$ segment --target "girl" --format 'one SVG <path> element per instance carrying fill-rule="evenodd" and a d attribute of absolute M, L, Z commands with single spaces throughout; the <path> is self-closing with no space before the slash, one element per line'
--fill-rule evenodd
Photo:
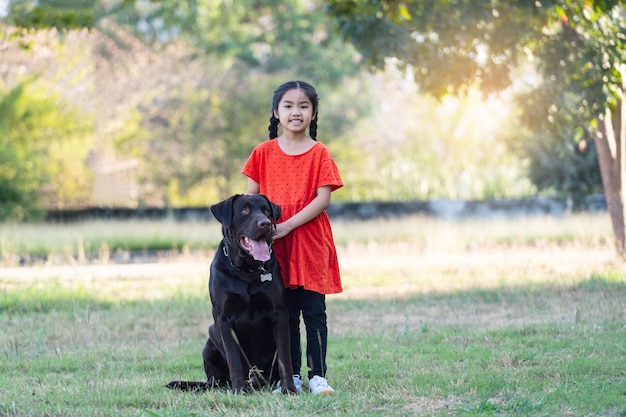
<path fill-rule="evenodd" d="M 331 192 L 343 186 L 337 167 L 328 150 L 323 144 L 316 141 L 318 109 L 318 97 L 314 87 L 302 81 L 290 81 L 278 87 L 272 96 L 272 111 L 269 128 L 269 140 L 256 146 L 241 172 L 248 177 L 247 193 L 263 193 L 282 208 L 282 216 L 275 230 L 273 247 L 279 263 L 285 287 L 289 318 L 294 381 L 298 390 L 302 389 L 301 371 L 300 314 L 303 318 L 306 329 L 306 347 L 309 387 L 314 395 L 335 393 L 326 380 L 327 323 L 325 295 L 342 292 L 338 262 L 328 215 L 325 211 L 331 201 Z M 278 124 L 283 126 L 282 135 L 278 135 Z"/>

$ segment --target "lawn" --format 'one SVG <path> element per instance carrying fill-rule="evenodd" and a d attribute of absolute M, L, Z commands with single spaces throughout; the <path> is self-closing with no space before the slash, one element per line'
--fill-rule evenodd
<path fill-rule="evenodd" d="M 416 218 L 360 222 L 334 221 L 345 292 L 328 297 L 329 331 L 328 377 L 338 394 L 330 397 L 272 395 L 267 389 L 247 396 L 235 396 L 226 391 L 191 394 L 167 390 L 164 385 L 172 379 L 203 379 L 201 354 L 211 316 L 206 285 L 209 261 L 220 230 L 216 223 L 188 225 L 141 222 L 117 224 L 89 223 L 66 225 L 0 226 L 5 264 L 0 273 L 0 416 L 323 416 L 346 415 L 397 416 L 626 416 L 626 265 L 616 258 L 610 244 L 610 225 L 604 216 L 579 215 L 556 218 L 453 222 Z M 112 261 L 111 252 L 155 249 L 154 241 L 163 242 L 157 255 L 138 265 Z M 27 267 L 15 267 L 15 260 L 35 251 L 44 255 Z M 104 243 L 111 251 L 108 257 L 99 251 Z"/>

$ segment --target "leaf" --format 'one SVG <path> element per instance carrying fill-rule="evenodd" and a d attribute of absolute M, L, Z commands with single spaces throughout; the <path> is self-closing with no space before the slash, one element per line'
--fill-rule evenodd
<path fill-rule="evenodd" d="M 412 21 L 412 17 L 405 4 L 400 4 L 398 8 L 399 14 L 401 19 L 408 21 Z"/>

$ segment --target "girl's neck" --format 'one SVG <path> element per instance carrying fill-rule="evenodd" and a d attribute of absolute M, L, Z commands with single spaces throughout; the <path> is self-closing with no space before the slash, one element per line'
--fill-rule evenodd
<path fill-rule="evenodd" d="M 306 152 L 314 146 L 316 142 L 308 136 L 304 134 L 302 135 L 292 135 L 283 133 L 276 139 L 280 148 L 285 154 L 290 155 L 297 155 L 302 154 Z"/>

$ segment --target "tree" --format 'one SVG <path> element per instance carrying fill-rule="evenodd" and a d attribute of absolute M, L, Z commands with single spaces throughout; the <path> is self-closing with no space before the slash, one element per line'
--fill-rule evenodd
<path fill-rule="evenodd" d="M 168 53 L 157 60 L 161 63 L 160 73 L 177 73 L 176 82 L 162 83 L 159 93 L 146 92 L 144 101 L 138 107 L 146 135 L 130 137 L 120 143 L 124 152 L 134 148 L 142 162 L 152 165 L 148 179 L 169 192 L 164 200 L 175 204 L 200 202 L 198 188 L 212 189 L 211 198 L 220 199 L 245 188 L 245 179 L 239 174 L 244 161 L 254 146 L 266 138 L 273 89 L 287 79 L 298 77 L 314 83 L 326 103 L 336 103 L 337 108 L 343 108 L 352 98 L 340 95 L 343 87 L 342 79 L 355 73 L 354 49 L 344 45 L 329 27 L 316 2 L 264 0 L 221 1 L 217 0 L 195 0 L 184 3 L 165 0 L 157 2 L 118 2 L 104 13 L 114 19 L 137 39 L 142 39 L 155 58 L 161 49 Z M 325 104 L 320 131 L 330 142 L 352 122 L 348 117 L 331 117 L 335 112 Z M 97 31 L 103 28 L 104 19 L 96 22 Z M 362 111 L 356 106 L 351 106 L 357 115 Z M 107 65 L 120 65 L 118 58 Z M 171 61 L 178 61 L 179 67 L 172 67 Z"/>
<path fill-rule="evenodd" d="M 79 143 L 91 126 L 88 118 L 61 102 L 57 94 L 45 88 L 42 84 L 31 78 L 20 83 L 8 91 L 0 91 L 0 220 L 20 221 L 37 219 L 43 214 L 42 207 L 52 195 L 62 194 L 65 187 L 79 185 L 84 178 L 80 169 L 83 160 L 67 160 L 58 150 L 72 150 L 70 146 L 64 149 L 66 144 L 74 145 Z M 76 171 L 65 169 L 65 165 L 78 162 L 80 168 Z M 57 175 L 60 169 L 66 174 L 62 176 Z"/>
<path fill-rule="evenodd" d="M 253 146 L 266 138 L 272 90 L 287 78 L 303 78 L 315 84 L 326 103 L 333 102 L 341 109 L 352 98 L 341 95 L 342 78 L 355 72 L 354 49 L 346 45 L 327 25 L 327 19 L 315 1 L 244 0 L 240 1 L 206 0 L 177 1 L 117 0 L 86 1 L 76 0 L 11 0 L 7 21 L 22 28 L 26 32 L 55 26 L 62 34 L 84 27 L 89 28 L 92 41 L 91 53 L 94 61 L 93 100 L 95 120 L 96 154 L 115 145 L 115 152 L 138 160 L 140 180 L 139 202 L 145 204 L 195 204 L 221 198 L 245 188 L 245 180 L 239 171 Z M 332 117 L 335 112 L 325 104 L 320 134 L 326 133 L 330 141 L 339 135 L 351 121 L 348 117 Z"/>
<path fill-rule="evenodd" d="M 120 2 L 104 1 L 104 5 L 111 3 L 110 7 L 101 7 L 96 14 L 96 28 L 104 16 L 114 19 L 133 33 L 136 37 L 144 40 L 149 44 L 164 44 L 173 40 L 181 40 L 194 47 L 205 56 L 220 60 L 236 60 L 255 70 L 270 74 L 288 71 L 317 84 L 324 82 L 335 82 L 355 72 L 353 48 L 346 46 L 330 27 L 327 19 L 320 9 L 320 1 L 288 0 L 191 0 L 183 2 L 172 0 L 145 1 L 139 0 L 130 0 Z"/>
<path fill-rule="evenodd" d="M 236 59 L 255 69 L 271 73 L 281 72 L 288 68 L 290 72 L 305 77 L 315 84 L 331 80 L 336 81 L 355 72 L 354 51 L 346 47 L 330 28 L 317 0 L 300 0 L 191 0 L 183 2 L 170 0 L 9 0 L 7 23 L 25 30 L 56 29 L 61 33 L 73 30 L 86 28 L 90 30 L 102 28 L 102 23 L 112 20 L 129 30 L 135 37 L 153 45 L 166 44 L 173 40 L 182 40 L 207 55 L 221 59 Z"/>
<path fill-rule="evenodd" d="M 0 77 L 0 176 L 5 183 L 5 192 L 0 192 L 0 205 L 6 206 L 0 218 L 15 220 L 35 218 L 43 213 L 41 207 L 64 207 L 85 204 L 91 196 L 92 178 L 85 164 L 89 150 L 93 145 L 94 120 L 89 111 L 91 103 L 88 96 L 88 75 L 91 62 L 84 52 L 86 31 L 66 35 L 61 42 L 55 29 L 20 34 L 15 28 L 0 24 L 0 48 L 2 56 L 2 67 Z"/>
<path fill-rule="evenodd" d="M 382 68 L 387 58 L 394 57 L 401 66 L 410 67 L 421 90 L 439 97 L 453 93 L 463 93 L 469 87 L 478 86 L 486 95 L 522 87 L 534 91 L 523 101 L 519 101 L 527 127 L 534 131 L 564 124 L 576 135 L 572 140 L 595 140 L 604 190 L 615 237 L 616 250 L 622 256 L 626 255 L 626 232 L 624 220 L 626 189 L 626 108 L 623 104 L 626 79 L 626 26 L 624 0 L 549 0 L 538 2 L 527 1 L 473 0 L 382 1 L 326 0 L 327 11 L 336 21 L 341 35 L 355 46 L 372 68 Z M 537 71 L 537 78 L 519 78 L 522 65 L 532 65 Z"/>
<path fill-rule="evenodd" d="M 546 190 L 566 195 L 574 210 L 586 208 L 588 195 L 602 192 L 602 184 L 595 141 L 591 140 L 589 130 L 581 130 L 577 124 L 572 122 L 573 118 L 568 100 L 570 93 L 562 94 L 551 89 L 540 88 L 518 95 L 516 101 L 527 110 L 515 124 L 517 128 L 509 135 L 504 138 L 509 148 L 528 162 L 527 176 L 539 190 Z M 556 111 L 558 115 L 548 119 L 546 115 Z"/>

